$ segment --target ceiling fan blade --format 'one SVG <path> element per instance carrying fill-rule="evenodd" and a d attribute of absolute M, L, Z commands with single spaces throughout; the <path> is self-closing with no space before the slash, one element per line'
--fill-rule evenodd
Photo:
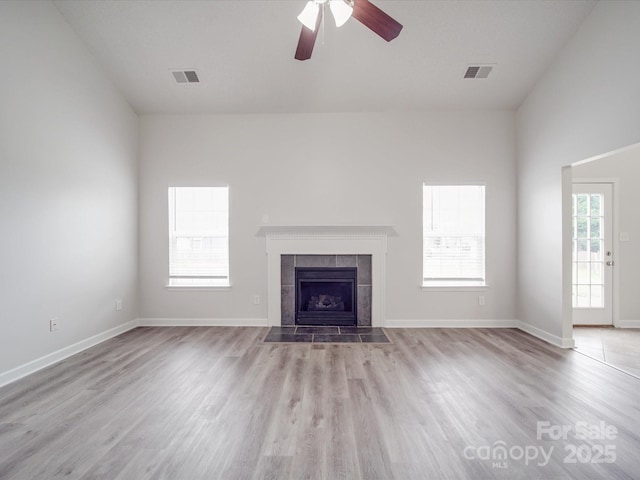
<path fill-rule="evenodd" d="M 317 15 L 315 30 L 312 30 L 303 25 L 300 35 L 295 55 L 295 59 L 300 60 L 305 60 L 310 59 L 313 49 L 323 16 L 323 8 L 320 8 Z"/>
<path fill-rule="evenodd" d="M 403 26 L 391 17 L 367 0 L 355 0 L 352 16 L 357 20 L 387 41 L 391 41 L 398 36 Z"/>

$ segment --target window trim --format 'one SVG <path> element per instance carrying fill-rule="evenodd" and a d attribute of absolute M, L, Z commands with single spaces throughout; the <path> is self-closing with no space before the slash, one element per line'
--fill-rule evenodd
<path fill-rule="evenodd" d="M 224 291 L 233 289 L 230 283 L 225 285 L 211 286 L 205 286 L 187 285 L 183 286 L 177 285 L 172 285 L 168 284 L 164 286 L 166 290 L 185 291 Z"/>
<path fill-rule="evenodd" d="M 440 291 L 444 292 L 449 291 L 482 291 L 486 290 L 490 287 L 486 282 L 482 284 L 472 285 L 468 283 L 463 282 L 459 282 L 454 284 L 447 284 L 423 282 L 423 284 L 419 287 L 424 291 Z"/>

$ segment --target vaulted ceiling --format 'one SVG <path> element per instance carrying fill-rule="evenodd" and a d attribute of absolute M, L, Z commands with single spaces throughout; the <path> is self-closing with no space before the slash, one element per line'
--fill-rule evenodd
<path fill-rule="evenodd" d="M 328 14 L 310 60 L 302 62 L 293 59 L 301 27 L 296 18 L 307 0 L 211 0 L 207 1 L 131 0 L 54 0 L 56 6 L 138 113 L 247 113 L 405 111 L 432 109 L 516 109 L 567 41 L 579 27 L 596 3 L 592 0 L 409 0 L 371 0 L 405 27 L 397 38 L 389 44 L 354 19 L 337 29 Z M 200 84 L 178 84 L 171 73 L 172 69 L 196 69 L 201 80 Z M 495 65 L 487 79 L 463 79 L 467 65 L 488 64 Z"/>

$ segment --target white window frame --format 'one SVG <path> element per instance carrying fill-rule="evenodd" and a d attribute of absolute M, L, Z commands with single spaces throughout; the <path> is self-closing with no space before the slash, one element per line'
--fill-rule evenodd
<path fill-rule="evenodd" d="M 423 248 L 422 252 L 423 262 L 422 285 L 423 289 L 430 289 L 479 290 L 487 287 L 486 280 L 486 186 L 480 183 L 468 184 L 443 184 L 423 183 Z M 453 187 L 458 188 L 473 187 L 481 189 L 481 201 L 473 203 L 479 210 L 476 215 L 480 215 L 480 221 L 476 225 L 466 232 L 458 223 L 451 231 L 442 226 L 438 227 L 431 222 L 433 210 L 429 213 L 427 205 L 427 195 L 432 195 L 432 189 L 442 187 Z M 429 271 L 429 237 L 436 238 L 446 236 L 454 239 L 457 237 L 478 243 L 481 251 L 476 257 L 479 271 L 474 275 L 435 275 Z"/>
<path fill-rule="evenodd" d="M 169 266 L 167 288 L 184 289 L 217 289 L 230 287 L 229 266 L 229 186 L 218 186 L 216 187 L 168 187 Z M 223 197 L 222 209 L 213 204 L 203 206 L 205 210 L 210 207 L 209 211 L 212 215 L 211 222 L 207 225 L 192 226 L 189 228 L 177 226 L 183 223 L 177 218 L 176 203 L 176 192 L 181 189 L 208 189 L 217 190 L 216 194 Z M 213 263 L 203 266 L 183 264 L 175 260 L 178 254 L 178 240 L 187 238 L 199 244 L 206 243 L 207 238 L 212 242 L 215 238 L 222 247 L 223 265 Z M 208 252 L 213 255 L 213 249 Z"/>

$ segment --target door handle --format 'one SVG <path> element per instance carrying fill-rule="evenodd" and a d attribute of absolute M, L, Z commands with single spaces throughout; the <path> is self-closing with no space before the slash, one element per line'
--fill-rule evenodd
<path fill-rule="evenodd" d="M 608 266 L 612 266 L 614 265 L 614 261 L 607 261 L 606 264 Z"/>

